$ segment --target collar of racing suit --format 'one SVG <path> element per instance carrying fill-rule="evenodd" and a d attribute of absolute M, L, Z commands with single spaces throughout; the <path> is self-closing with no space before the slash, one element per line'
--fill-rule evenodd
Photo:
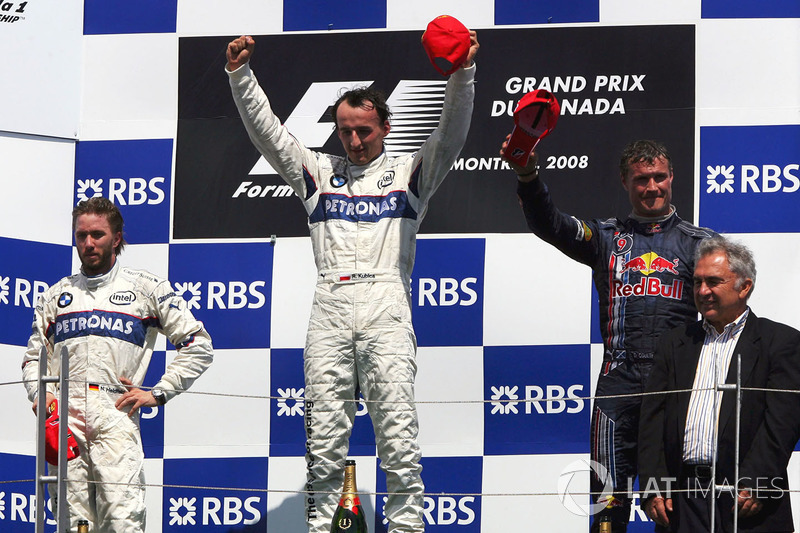
<path fill-rule="evenodd" d="M 86 284 L 87 289 L 92 290 L 110 283 L 114 279 L 119 268 L 119 262 L 118 258 L 115 258 L 114 264 L 110 270 L 106 273 L 94 276 L 87 276 L 82 269 L 80 273 Z"/>
<path fill-rule="evenodd" d="M 640 223 L 644 224 L 653 223 L 663 222 L 670 218 L 676 213 L 676 209 L 674 205 L 670 204 L 670 211 L 665 215 L 660 216 L 656 217 L 645 217 L 637 215 L 631 211 L 629 218 L 635 220 Z"/>
<path fill-rule="evenodd" d="M 363 177 L 370 167 L 377 166 L 381 164 L 388 156 L 384 145 L 382 152 L 375 158 L 371 161 L 363 165 L 357 165 L 350 161 L 349 157 L 345 157 L 347 175 L 353 179 L 359 179 Z"/>

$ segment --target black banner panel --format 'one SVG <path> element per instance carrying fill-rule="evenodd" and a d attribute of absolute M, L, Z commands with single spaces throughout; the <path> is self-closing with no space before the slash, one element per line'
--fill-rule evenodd
<path fill-rule="evenodd" d="M 571 28 L 492 29 L 479 31 L 475 106 L 468 140 L 445 182 L 433 198 L 421 231 L 425 233 L 512 233 L 528 231 L 515 197 L 516 178 L 499 157 L 500 144 L 513 127 L 513 108 L 527 91 L 544 88 L 554 93 L 562 106 L 557 128 L 538 145 L 542 178 L 547 182 L 560 209 L 581 218 L 624 216 L 631 210 L 626 193 L 620 185 L 619 155 L 627 142 L 643 138 L 660 140 L 668 146 L 674 163 L 674 202 L 683 218 L 692 221 L 695 132 L 695 28 L 688 25 Z M 234 106 L 224 68 L 226 46 L 231 37 L 180 38 L 179 79 L 179 116 L 177 137 L 173 239 L 286 237 L 308 235 L 305 213 L 299 200 L 252 146 Z M 424 85 L 432 92 L 441 91 L 443 78 L 430 66 L 416 31 L 256 36 L 256 48 L 251 64 L 275 111 L 291 132 L 310 148 L 336 154 L 344 153 L 327 113 L 341 89 L 362 84 L 383 89 L 395 114 L 386 147 L 390 154 L 416 150 L 423 141 L 391 142 L 404 131 L 397 125 L 411 115 L 395 103 L 407 101 L 409 92 Z"/>

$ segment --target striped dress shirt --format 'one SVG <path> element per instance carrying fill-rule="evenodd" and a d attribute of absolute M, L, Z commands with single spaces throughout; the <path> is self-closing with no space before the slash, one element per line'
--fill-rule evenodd
<path fill-rule="evenodd" d="M 733 322 L 725 326 L 721 333 L 717 333 L 715 328 L 705 321 L 703 325 L 706 335 L 698 362 L 687 414 L 683 452 L 683 462 L 690 464 L 711 464 L 714 458 L 714 444 L 716 437 L 719 411 L 722 399 L 722 391 L 715 392 L 716 384 L 724 383 L 737 342 L 745 324 L 749 311 L 749 307 Z"/>

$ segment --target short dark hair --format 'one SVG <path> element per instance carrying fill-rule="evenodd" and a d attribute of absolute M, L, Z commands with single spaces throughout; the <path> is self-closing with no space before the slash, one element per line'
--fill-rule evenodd
<path fill-rule="evenodd" d="M 345 101 L 352 107 L 360 107 L 364 109 L 375 109 L 381 124 L 390 119 L 392 114 L 387 104 L 385 95 L 382 91 L 368 87 L 362 86 L 342 93 L 332 107 L 331 115 L 335 124 L 338 128 L 337 111 L 341 103 Z"/>
<path fill-rule="evenodd" d="M 113 232 L 121 234 L 121 240 L 118 246 L 114 250 L 115 255 L 120 255 L 126 244 L 123 231 L 124 221 L 120 211 L 116 205 L 107 198 L 98 196 L 82 201 L 75 206 L 72 212 L 72 229 L 74 234 L 76 226 L 77 218 L 82 215 L 93 214 L 106 217 Z"/>
<path fill-rule="evenodd" d="M 628 144 L 623 151 L 620 160 L 619 168 L 622 178 L 626 177 L 631 165 L 642 162 L 649 164 L 653 164 L 657 158 L 662 158 L 666 160 L 670 173 L 672 173 L 673 169 L 671 158 L 666 147 L 663 143 L 652 140 L 637 140 Z"/>
<path fill-rule="evenodd" d="M 695 250 L 695 264 L 703 257 L 719 252 L 724 253 L 728 261 L 730 271 L 738 277 L 734 287 L 739 290 L 744 282 L 748 278 L 752 280 L 752 285 L 750 291 L 747 296 L 746 301 L 752 295 L 755 284 L 757 272 L 753 255 L 749 248 L 743 244 L 737 242 L 720 235 L 710 238 L 702 240 Z"/>

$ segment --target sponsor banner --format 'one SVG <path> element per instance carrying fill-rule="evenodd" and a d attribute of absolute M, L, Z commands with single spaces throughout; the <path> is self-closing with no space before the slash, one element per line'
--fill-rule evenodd
<path fill-rule="evenodd" d="M 245 531 L 255 533 L 266 532 L 267 486 L 268 458 L 224 458 L 220 459 L 165 459 L 163 469 L 163 495 L 162 532 L 189 532 L 193 531 L 216 532 Z"/>
<path fill-rule="evenodd" d="M 202 321 L 210 334 L 215 348 L 269 348 L 273 247 L 268 243 L 247 243 L 243 244 L 194 244 L 170 245 L 169 256 L 169 276 L 176 293 L 184 299 L 196 318 Z"/>
<path fill-rule="evenodd" d="M 629 214 L 629 200 L 619 181 L 618 158 L 626 143 L 639 138 L 656 138 L 669 147 L 675 169 L 674 202 L 685 218 L 693 212 L 695 29 L 690 25 L 606 27 L 495 29 L 481 29 L 475 104 L 469 136 L 447 179 L 433 198 L 420 231 L 428 233 L 528 232 L 515 195 L 515 177 L 498 156 L 500 144 L 513 127 L 513 109 L 524 94 L 534 89 L 550 89 L 560 101 L 562 113 L 556 130 L 539 145 L 541 171 L 561 209 L 582 218 L 604 218 Z M 176 239 L 230 237 L 307 236 L 307 216 L 298 198 L 281 188 L 281 180 L 252 145 L 233 102 L 224 68 L 228 36 L 181 38 L 179 46 L 179 115 L 176 154 L 174 233 Z M 419 41 L 420 31 L 409 32 L 341 33 L 255 36 L 256 50 L 250 65 L 265 85 L 273 110 L 293 135 L 310 148 L 334 154 L 344 154 L 328 110 L 343 88 L 367 84 L 384 90 L 393 109 L 394 132 L 385 139 L 389 155 L 416 151 L 431 132 L 430 119 L 440 114 L 444 79 L 432 68 Z M 359 43 L 360 62 L 341 62 L 355 43 Z M 305 61 L 286 61 L 300 49 L 316 51 Z M 427 99 L 423 111 L 403 103 L 418 99 L 423 89 Z M 536 49 L 536 53 L 514 54 L 522 46 Z"/>
<path fill-rule="evenodd" d="M 15 24 L 19 25 L 23 25 L 27 23 L 26 21 L 29 12 L 28 7 L 28 1 L 5 1 L 0 6 L 0 25 L 6 26 Z"/>
<path fill-rule="evenodd" d="M 29 134 L 75 140 L 78 136 L 83 81 L 82 44 L 83 0 L 44 1 L 40 0 L 1 0 L 0 5 L 0 47 L 8 58 L 30 58 L 14 64 L 14 74 L 0 77 L 0 91 L 3 106 L 0 115 L 0 131 L 4 132 Z M 11 174 L 4 162 L 4 176 L 6 184 L 14 177 L 19 180 L 22 176 Z M 51 179 L 57 180 L 64 174 L 58 174 Z"/>
<path fill-rule="evenodd" d="M 276 457 L 285 456 L 305 456 L 305 409 L 313 409 L 313 405 L 308 405 L 304 397 L 303 349 L 271 349 L 271 368 L 270 372 L 272 385 L 270 394 L 278 399 L 271 402 L 270 417 L 270 456 Z M 362 400 L 358 405 L 356 417 L 350 438 L 349 456 L 375 456 L 375 441 L 372 423 L 367 410 L 367 406 Z"/>
<path fill-rule="evenodd" d="M 424 239 L 417 242 L 416 264 L 412 276 L 412 319 L 419 346 L 479 346 L 483 344 L 483 301 L 485 250 L 485 239 Z"/>
<path fill-rule="evenodd" d="M 305 452 L 305 424 L 304 417 L 305 409 L 304 392 L 303 349 L 270 349 L 270 356 L 271 363 L 270 370 L 271 384 L 270 395 L 278 399 L 270 401 L 270 443 L 269 456 L 303 456 Z"/>
<path fill-rule="evenodd" d="M 105 34 L 160 33 L 172 33 L 176 32 L 177 8 L 177 0 L 139 0 L 135 3 L 124 0 L 84 0 L 84 35 Z"/>
<path fill-rule="evenodd" d="M 283 31 L 323 30 L 334 30 L 372 28 L 385 28 L 387 21 L 387 0 L 356 0 L 348 5 L 348 9 L 342 9 L 342 5 L 335 2 L 320 2 L 316 0 L 285 0 L 283 4 Z"/>
<path fill-rule="evenodd" d="M 762 0 L 758 2 L 741 1 L 737 2 L 731 2 L 727 0 L 702 0 L 701 18 L 729 18 L 733 19 L 758 18 L 800 18 L 800 4 L 795 0 Z"/>
<path fill-rule="evenodd" d="M 700 224 L 714 229 L 719 232 L 744 233 L 764 232 L 785 233 L 800 232 L 800 219 L 797 215 L 797 207 L 800 200 L 800 125 L 778 126 L 710 127 L 701 128 L 700 187 Z"/>
<path fill-rule="evenodd" d="M 25 346 L 31 334 L 31 327 L 33 319 L 33 308 L 41 294 L 63 277 L 70 274 L 72 253 L 70 247 L 66 246 L 25 241 L 0 237 L 0 249 L 4 250 L 0 258 L 0 320 L 5 325 L 0 330 L 0 343 L 21 346 Z"/>
<path fill-rule="evenodd" d="M 144 452 L 147 459 L 154 458 L 161 459 L 164 455 L 164 406 L 157 406 L 153 407 L 144 407 L 140 409 L 140 428 Z M 156 385 L 165 372 L 166 366 L 166 355 L 164 351 L 157 350 L 153 352 L 142 386 L 148 390 Z"/>
<path fill-rule="evenodd" d="M 481 497 L 473 495 L 482 493 L 482 479 L 483 457 L 428 457 L 422 459 L 425 493 L 423 511 L 426 532 L 478 533 L 481 531 Z M 385 515 L 385 506 L 387 497 L 386 476 L 380 468 L 376 468 L 377 473 L 376 482 L 376 507 L 374 532 L 379 533 L 386 533 L 388 529 L 388 521 Z"/>
<path fill-rule="evenodd" d="M 575 453 L 589 452 L 589 437 L 591 402 L 583 398 L 590 396 L 590 345 L 556 346 L 484 347 L 484 386 L 486 403 L 484 409 L 484 455 Z"/>
<path fill-rule="evenodd" d="M 106 196 L 120 209 L 125 222 L 124 231 L 127 242 L 134 244 L 167 243 L 169 239 L 169 229 L 172 153 L 172 139 L 155 139 L 151 140 L 87 141 L 77 143 L 76 152 L 75 193 L 74 204 L 95 196 Z"/>
<path fill-rule="evenodd" d="M 35 476 L 36 468 L 34 456 L 25 456 L 12 454 L 0 453 L 0 468 L 3 483 L 0 489 L 0 530 L 6 533 L 31 533 L 35 530 L 36 516 L 36 507 L 35 484 L 32 480 Z M 52 512 L 52 501 L 48 498 L 45 507 L 46 518 L 44 532 L 51 533 L 56 530 Z M 26 482 L 10 482 L 24 479 L 31 480 Z"/>
<path fill-rule="evenodd" d="M 529 24 L 599 22 L 599 0 L 569 0 L 543 3 L 527 2 L 520 2 L 516 0 L 495 0 L 494 4 L 495 20 L 496 25 L 511 24 L 509 25 Z"/>

